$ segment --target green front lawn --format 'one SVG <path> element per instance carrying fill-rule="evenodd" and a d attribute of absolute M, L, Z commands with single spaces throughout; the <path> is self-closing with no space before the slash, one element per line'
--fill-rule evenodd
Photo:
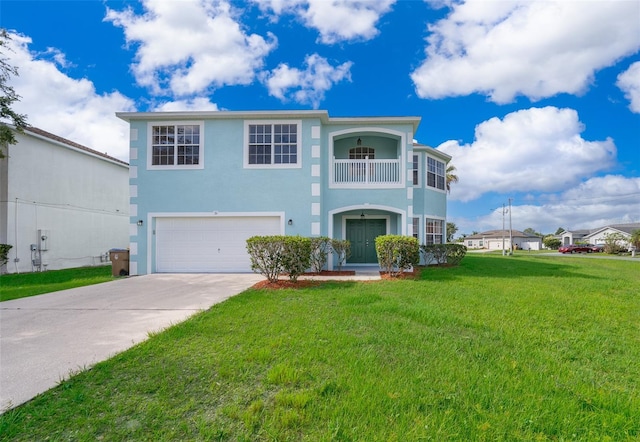
<path fill-rule="evenodd" d="M 640 439 L 640 328 L 640 269 L 636 262 L 527 256 L 506 257 L 470 253 L 458 268 L 425 268 L 419 281 L 335 282 L 300 290 L 249 290 L 105 362 L 0 417 L 0 440 L 44 440 L 361 441 L 473 440 L 499 441 L 623 441 Z"/>
<path fill-rule="evenodd" d="M 43 272 L 26 273 L 18 274 L 8 274 L 0 276 L 0 301 L 4 301 L 42 294 L 52 292 L 110 281 L 114 279 L 112 275 L 111 266 L 92 267 L 85 267 L 61 270 L 55 270 Z"/>

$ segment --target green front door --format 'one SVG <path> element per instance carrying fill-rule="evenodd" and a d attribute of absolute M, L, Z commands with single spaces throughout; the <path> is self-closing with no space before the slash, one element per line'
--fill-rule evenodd
<path fill-rule="evenodd" d="M 351 257 L 346 261 L 350 264 L 359 263 L 365 263 L 369 264 L 378 262 L 375 247 L 375 237 L 386 234 L 386 220 L 382 219 L 346 219 L 346 239 L 350 241 L 351 245 Z"/>

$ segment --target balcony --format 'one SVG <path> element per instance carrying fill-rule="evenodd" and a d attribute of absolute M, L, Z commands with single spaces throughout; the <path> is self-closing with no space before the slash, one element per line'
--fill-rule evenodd
<path fill-rule="evenodd" d="M 402 185 L 400 163 L 400 159 L 337 159 L 333 157 L 333 184 L 338 187 L 397 187 Z"/>

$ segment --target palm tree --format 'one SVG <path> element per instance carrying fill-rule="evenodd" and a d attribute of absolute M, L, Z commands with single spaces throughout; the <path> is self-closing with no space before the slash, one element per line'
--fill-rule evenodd
<path fill-rule="evenodd" d="M 451 183 L 457 183 L 459 179 L 458 180 L 458 176 L 452 173 L 456 171 L 456 167 L 452 165 L 449 165 L 446 170 L 446 189 L 448 193 L 450 193 L 451 187 Z"/>

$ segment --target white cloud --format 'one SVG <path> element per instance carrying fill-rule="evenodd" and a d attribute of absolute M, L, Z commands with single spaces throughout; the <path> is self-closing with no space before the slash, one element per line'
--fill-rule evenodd
<path fill-rule="evenodd" d="M 624 92 L 626 97 L 631 101 L 629 107 L 633 113 L 640 113 L 640 62 L 635 62 L 624 72 L 619 75 L 617 81 L 616 85 Z"/>
<path fill-rule="evenodd" d="M 208 98 L 199 97 L 197 98 L 161 103 L 162 104 L 155 105 L 151 111 L 156 112 L 166 112 L 189 111 L 218 111 L 219 109 L 216 103 L 212 103 Z"/>
<path fill-rule="evenodd" d="M 456 168 L 459 182 L 452 186 L 451 200 L 471 201 L 489 192 L 507 193 L 520 192 L 552 192 L 561 191 L 576 184 L 593 173 L 607 169 L 615 163 L 616 147 L 611 139 L 600 141 L 587 141 L 580 136 L 584 129 L 575 110 L 547 107 L 522 110 L 506 115 L 503 119 L 493 118 L 479 124 L 475 130 L 475 140 L 470 144 L 461 145 L 456 141 L 447 141 L 436 148 L 454 157 L 452 163 Z"/>
<path fill-rule="evenodd" d="M 311 104 L 314 108 L 318 108 L 320 102 L 324 97 L 325 92 L 331 88 L 334 84 L 344 80 L 351 81 L 350 70 L 353 63 L 347 62 L 335 67 L 330 65 L 328 61 L 316 53 L 305 58 L 306 70 L 292 68 L 285 64 L 281 64 L 268 75 L 265 80 L 270 95 L 284 101 L 290 98 L 299 103 L 306 104 Z"/>
<path fill-rule="evenodd" d="M 549 195 L 537 197 L 541 200 L 548 200 L 539 205 L 514 203 L 511 208 L 511 222 L 514 229 L 523 230 L 530 227 L 541 233 L 554 233 L 560 227 L 573 230 L 580 229 L 595 229 L 610 224 L 619 224 L 640 222 L 640 215 L 637 209 L 640 205 L 640 178 L 615 175 L 609 175 L 589 179 L 575 187 L 556 195 Z M 461 234 L 502 228 L 502 206 L 483 217 L 473 220 L 461 218 L 452 219 L 458 227 Z M 505 225 L 508 229 L 509 214 L 505 215 Z"/>
<path fill-rule="evenodd" d="M 12 78 L 9 83 L 21 98 L 14 106 L 14 111 L 27 115 L 27 123 L 62 137 L 123 160 L 128 161 L 129 149 L 129 129 L 127 123 L 114 116 L 116 111 L 135 111 L 134 102 L 117 91 L 100 95 L 96 91 L 92 82 L 86 79 L 73 79 L 59 70 L 56 61 L 62 66 L 66 65 L 64 54 L 50 47 L 45 54 L 37 54 L 30 51 L 28 47 L 32 40 L 26 36 L 11 34 L 10 51 L 6 52 L 8 63 L 18 68 L 19 76 Z"/>
<path fill-rule="evenodd" d="M 640 49 L 640 1 L 547 1 L 515 0 L 511 1 L 469 1 L 455 5 L 449 16 L 428 27 L 431 33 L 427 40 L 426 61 L 410 75 L 421 98 L 440 98 L 478 93 L 487 95 L 491 101 L 502 103 L 511 102 L 518 94 L 536 100 L 562 93 L 577 94 L 585 92 L 592 82 L 595 72 Z"/>
<path fill-rule="evenodd" d="M 271 12 L 277 16 L 286 13 L 291 13 L 297 15 L 307 27 L 315 29 L 320 33 L 319 39 L 322 43 L 331 44 L 343 41 L 369 40 L 375 37 L 379 32 L 376 26 L 381 16 L 389 12 L 396 0 L 253 0 L 265 12 Z"/>
<path fill-rule="evenodd" d="M 257 72 L 263 67 L 264 59 L 276 45 L 276 38 L 270 33 L 266 39 L 256 34 L 248 34 L 241 28 L 228 1 L 220 0 L 184 0 L 180 1 L 144 0 L 145 15 L 136 15 L 131 8 L 120 12 L 108 8 L 105 20 L 123 28 L 128 44 L 137 44 L 136 62 L 131 67 L 138 83 L 149 88 L 154 94 L 163 94 L 168 89 L 174 96 L 183 96 L 200 93 L 209 89 L 226 85 L 246 85 L 254 80 Z"/>

